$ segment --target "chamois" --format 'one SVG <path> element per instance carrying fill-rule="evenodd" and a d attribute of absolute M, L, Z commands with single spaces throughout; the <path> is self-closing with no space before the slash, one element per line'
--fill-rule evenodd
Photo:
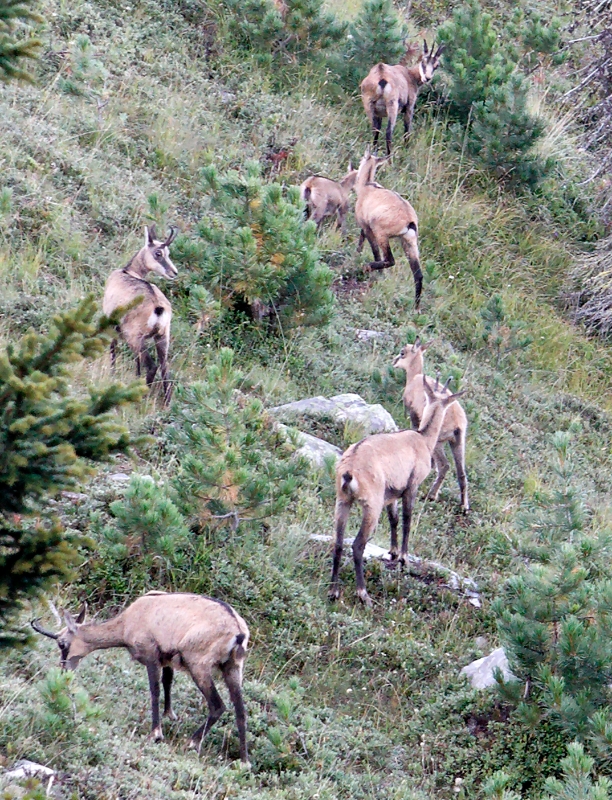
<path fill-rule="evenodd" d="M 386 160 L 372 155 L 367 150 L 360 163 L 355 186 L 357 197 L 355 208 L 355 216 L 361 231 L 357 252 L 361 252 L 365 238 L 367 238 L 375 260 L 369 264 L 370 269 L 381 269 L 391 267 L 396 263 L 388 241 L 393 237 L 399 237 L 408 260 L 415 280 L 415 308 L 418 308 L 421 296 L 423 276 L 420 265 L 418 243 L 418 217 L 410 203 L 398 194 L 385 188 L 373 181 L 377 166 Z M 385 258 L 381 260 L 381 248 Z"/>
<path fill-rule="evenodd" d="M 244 620 L 227 603 L 200 595 L 152 591 L 136 600 L 122 612 L 106 622 L 84 624 L 86 609 L 85 603 L 76 619 L 68 612 L 64 613 L 65 627 L 56 634 L 40 626 L 37 619 L 30 623 L 36 631 L 57 641 L 61 654 L 61 668 L 75 670 L 81 659 L 95 650 L 119 647 L 126 648 L 132 657 L 147 668 L 152 706 L 152 737 L 155 742 L 164 739 L 159 714 L 160 676 L 164 692 L 164 715 L 176 720 L 171 703 L 171 687 L 175 668 L 187 671 L 206 699 L 209 713 L 207 721 L 192 734 L 191 744 L 199 750 L 203 738 L 225 710 L 225 706 L 213 682 L 213 669 L 219 669 L 234 705 L 239 736 L 241 761 L 248 763 L 246 736 L 246 716 L 242 694 L 243 666 L 250 632 Z"/>
<path fill-rule="evenodd" d="M 348 210 L 348 203 L 349 193 L 354 187 L 357 176 L 357 172 L 349 162 L 348 172 L 339 182 L 320 176 L 309 176 L 300 186 L 300 195 L 306 206 L 306 219 L 312 218 L 319 228 L 324 218 L 336 214 L 337 218 L 337 226 L 345 236 L 346 230 L 345 224 Z"/>
<path fill-rule="evenodd" d="M 122 319 L 118 327 L 119 332 L 135 355 L 137 376 L 141 375 L 141 366 L 145 368 L 147 386 L 151 385 L 159 368 L 161 375 L 165 404 L 170 402 L 172 387 L 168 367 L 168 357 L 172 311 L 171 304 L 157 286 L 146 280 L 145 276 L 152 271 L 169 280 L 174 280 L 178 272 L 169 256 L 169 247 L 176 236 L 178 228 L 172 227 L 166 241 L 156 239 L 155 225 L 145 227 L 145 244 L 124 268 L 113 271 L 107 280 L 103 301 L 103 313 L 109 315 L 119 308 L 127 306 L 140 297 L 141 301 L 128 311 Z M 146 347 L 150 338 L 154 339 L 158 360 L 157 364 Z M 111 341 L 111 363 L 114 368 L 116 358 L 116 340 Z"/>
<path fill-rule="evenodd" d="M 399 563 L 405 563 L 413 509 L 418 488 L 431 471 L 432 455 L 437 443 L 447 407 L 464 392 L 448 395 L 446 385 L 441 392 L 435 392 L 423 378 L 423 388 L 430 401 L 424 410 L 419 431 L 407 430 L 391 433 L 374 434 L 351 446 L 344 452 L 336 467 L 335 545 L 329 599 L 336 600 L 340 595 L 338 576 L 342 554 L 344 533 L 351 507 L 356 500 L 361 504 L 363 513 L 361 525 L 352 547 L 356 575 L 357 595 L 362 602 L 370 607 L 371 601 L 366 589 L 363 568 L 363 551 L 368 540 L 373 535 L 383 508 L 386 505 L 391 528 L 390 555 L 393 561 L 398 559 L 397 527 L 399 519 L 397 501 L 401 497 L 403 514 L 403 532 Z"/>
<path fill-rule="evenodd" d="M 373 145 L 376 149 L 383 116 L 389 117 L 386 132 L 386 146 L 387 156 L 391 153 L 392 136 L 398 113 L 402 112 L 404 119 L 405 138 L 409 135 L 416 101 L 420 87 L 430 81 L 439 64 L 441 54 L 446 46 L 440 45 L 434 54 L 435 42 L 430 51 L 424 39 L 423 53 L 418 64 L 408 68 L 404 62 L 412 52 L 410 48 L 399 64 L 393 66 L 381 62 L 374 66 L 361 84 L 361 93 L 363 105 L 374 132 Z"/>
<path fill-rule="evenodd" d="M 445 442 L 449 444 L 454 459 L 461 498 L 461 507 L 466 514 L 469 510 L 468 483 L 465 465 L 465 449 L 468 423 L 466 413 L 458 401 L 449 406 L 445 415 L 438 442 L 433 454 L 433 464 L 436 470 L 436 479 L 432 485 L 428 495 L 429 499 L 436 500 L 449 467 L 449 462 L 444 451 Z M 393 362 L 394 367 L 405 370 L 406 376 L 406 384 L 403 395 L 404 408 L 411 421 L 413 429 L 418 430 L 428 400 L 423 387 L 424 360 L 422 356 L 431 343 L 422 344 L 419 337 L 414 344 L 405 346 Z M 426 377 L 427 382 L 433 388 L 434 382 L 432 378 Z"/>

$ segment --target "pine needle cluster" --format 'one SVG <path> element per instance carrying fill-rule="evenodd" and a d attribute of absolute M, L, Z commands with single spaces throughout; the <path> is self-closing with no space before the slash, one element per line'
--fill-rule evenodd
<path fill-rule="evenodd" d="M 75 363 L 98 357 L 108 344 L 111 320 L 95 321 L 96 306 L 92 298 L 86 298 L 76 309 L 56 316 L 49 334 L 45 335 L 31 331 L 0 354 L 0 645 L 15 640 L 15 633 L 7 629 L 11 618 L 23 598 L 34 594 L 55 579 L 65 576 L 76 559 L 76 541 L 47 510 L 47 498 L 60 492 L 76 488 L 93 470 L 91 462 L 101 461 L 113 453 L 127 451 L 132 441 L 128 431 L 114 413 L 118 407 L 141 398 L 144 390 L 140 382 L 127 386 L 114 383 L 103 388 L 90 388 L 79 394 L 73 389 L 71 368 Z"/>

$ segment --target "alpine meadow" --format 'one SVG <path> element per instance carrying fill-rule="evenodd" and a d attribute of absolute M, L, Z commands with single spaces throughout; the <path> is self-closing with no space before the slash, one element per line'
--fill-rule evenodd
<path fill-rule="evenodd" d="M 83 800 L 451 800 L 605 800 L 612 797 L 612 293 L 612 10 L 597 0 L 349 0 L 0 0 L 0 798 Z"/>

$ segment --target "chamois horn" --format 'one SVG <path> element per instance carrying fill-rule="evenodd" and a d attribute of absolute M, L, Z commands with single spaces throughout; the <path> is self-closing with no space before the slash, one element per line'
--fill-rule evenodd
<path fill-rule="evenodd" d="M 170 226 L 170 233 L 168 237 L 163 244 L 164 247 L 169 247 L 176 237 L 178 233 L 178 227 L 174 226 Z"/>
<path fill-rule="evenodd" d="M 59 634 L 49 631 L 38 624 L 38 620 L 41 618 L 37 618 L 32 620 L 30 624 L 34 630 L 43 635 L 56 640 L 58 639 Z"/>

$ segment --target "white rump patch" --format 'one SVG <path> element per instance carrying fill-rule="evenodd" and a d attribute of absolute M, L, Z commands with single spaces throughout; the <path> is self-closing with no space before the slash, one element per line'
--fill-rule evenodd
<path fill-rule="evenodd" d="M 161 315 L 156 314 L 154 309 L 151 313 L 148 319 L 147 324 L 148 329 L 152 330 L 157 327 L 163 327 L 167 324 L 168 320 L 168 312 L 164 309 Z"/>

